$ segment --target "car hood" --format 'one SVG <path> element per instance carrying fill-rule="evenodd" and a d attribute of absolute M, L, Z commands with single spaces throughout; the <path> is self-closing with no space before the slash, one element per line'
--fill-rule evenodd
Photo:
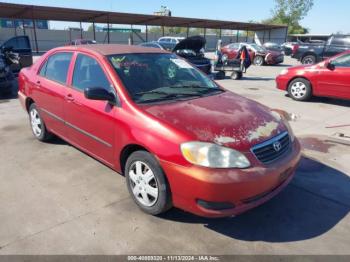
<path fill-rule="evenodd" d="M 173 51 L 181 50 L 185 49 L 189 49 L 195 51 L 197 54 L 205 46 L 206 42 L 205 38 L 204 38 L 200 36 L 191 36 L 181 41 L 174 47 Z"/>
<path fill-rule="evenodd" d="M 266 140 L 286 130 L 286 128 L 282 122 L 280 116 L 266 107 L 258 103 L 227 91 L 217 95 L 209 96 L 191 100 L 174 102 L 165 104 L 149 105 L 143 106 L 143 109 L 150 114 L 172 126 L 187 133 L 192 139 L 198 141 L 211 142 L 244 151 L 250 150 L 251 146 Z"/>

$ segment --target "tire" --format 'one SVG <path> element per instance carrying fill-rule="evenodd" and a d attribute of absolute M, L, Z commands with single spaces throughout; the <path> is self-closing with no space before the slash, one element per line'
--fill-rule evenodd
<path fill-rule="evenodd" d="M 172 207 L 171 195 L 170 188 L 167 182 L 164 172 L 158 162 L 153 155 L 145 151 L 137 151 L 132 153 L 127 160 L 125 168 L 125 174 L 127 186 L 129 192 L 134 201 L 143 212 L 153 215 L 157 215 L 165 212 Z"/>
<path fill-rule="evenodd" d="M 43 142 L 48 141 L 53 138 L 53 134 L 48 131 L 43 120 L 40 115 L 39 111 L 37 108 L 35 103 L 32 103 L 29 108 L 29 116 L 31 128 L 33 133 L 34 137 Z"/>
<path fill-rule="evenodd" d="M 231 79 L 236 80 L 237 80 L 241 79 L 243 74 L 241 73 L 243 72 L 239 72 L 233 71 L 231 75 Z"/>
<path fill-rule="evenodd" d="M 261 56 L 255 56 L 253 60 L 253 64 L 257 66 L 262 66 L 264 63 L 264 58 Z"/>
<path fill-rule="evenodd" d="M 302 64 L 311 64 L 309 65 L 314 64 L 316 63 L 316 57 L 313 55 L 308 55 L 304 57 L 303 57 L 301 61 Z"/>
<path fill-rule="evenodd" d="M 223 71 L 218 71 L 216 74 L 216 79 L 220 80 L 225 79 L 225 72 Z"/>
<path fill-rule="evenodd" d="M 305 101 L 309 100 L 312 96 L 312 89 L 311 85 L 309 81 L 303 78 L 296 78 L 289 84 L 288 89 L 288 93 L 291 98 L 297 101 Z"/>

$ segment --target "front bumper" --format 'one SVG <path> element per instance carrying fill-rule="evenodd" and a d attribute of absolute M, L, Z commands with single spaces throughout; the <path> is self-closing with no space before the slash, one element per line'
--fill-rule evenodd
<path fill-rule="evenodd" d="M 292 179 L 296 168 L 300 159 L 300 145 L 296 138 L 290 150 L 290 151 L 280 159 L 267 166 L 265 166 L 256 160 L 252 162 L 252 167 L 245 169 L 215 169 L 196 166 L 184 167 L 166 161 L 160 160 L 162 167 L 166 174 L 171 188 L 174 206 L 198 215 L 208 217 L 221 217 L 237 215 L 264 203 L 280 192 Z M 228 206 L 223 209 L 207 209 L 203 203 L 216 203 Z M 252 154 L 249 158 L 253 158 Z"/>
<path fill-rule="evenodd" d="M 290 79 L 290 78 L 286 76 L 288 75 L 278 75 L 276 78 L 276 87 L 281 90 L 287 90 L 289 81 Z"/>

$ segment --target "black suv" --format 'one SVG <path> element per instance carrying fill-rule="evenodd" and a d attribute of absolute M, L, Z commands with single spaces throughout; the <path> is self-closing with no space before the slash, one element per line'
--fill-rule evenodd
<path fill-rule="evenodd" d="M 325 43 L 299 43 L 293 50 L 292 57 L 297 59 L 303 63 L 301 64 L 314 64 L 345 51 L 350 50 L 350 35 L 331 35 Z"/>

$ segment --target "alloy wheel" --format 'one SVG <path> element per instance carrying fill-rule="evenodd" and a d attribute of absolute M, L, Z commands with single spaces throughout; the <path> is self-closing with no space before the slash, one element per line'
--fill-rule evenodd
<path fill-rule="evenodd" d="M 33 132 L 36 137 L 40 137 L 40 136 L 42 133 L 42 122 L 38 112 L 34 107 L 30 112 L 31 127 L 32 127 Z"/>
<path fill-rule="evenodd" d="M 134 196 L 138 202 L 144 206 L 149 207 L 153 206 L 156 202 L 158 198 L 159 192 L 157 181 L 153 172 L 147 164 L 141 161 L 135 161 L 131 166 L 129 170 L 129 182 Z"/>

